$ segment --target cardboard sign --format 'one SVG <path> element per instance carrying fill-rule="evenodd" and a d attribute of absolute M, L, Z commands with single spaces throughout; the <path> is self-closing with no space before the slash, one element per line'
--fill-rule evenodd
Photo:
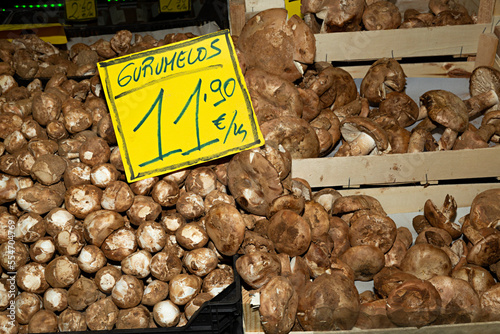
<path fill-rule="evenodd" d="M 160 6 L 160 12 L 170 13 L 181 12 L 186 12 L 191 10 L 191 0 L 159 0 Z"/>
<path fill-rule="evenodd" d="M 66 17 L 68 20 L 77 21 L 91 20 L 96 18 L 97 16 L 95 0 L 65 0 Z"/>
<path fill-rule="evenodd" d="M 285 8 L 286 8 L 288 12 L 288 16 L 290 17 L 294 15 L 298 15 L 301 18 L 303 18 L 303 16 L 301 12 L 301 0 L 285 0 Z"/>
<path fill-rule="evenodd" d="M 177 170 L 263 145 L 264 141 L 250 99 L 229 32 L 225 30 L 184 41 L 98 63 L 98 67 L 111 115 L 128 181 L 131 182 Z"/>

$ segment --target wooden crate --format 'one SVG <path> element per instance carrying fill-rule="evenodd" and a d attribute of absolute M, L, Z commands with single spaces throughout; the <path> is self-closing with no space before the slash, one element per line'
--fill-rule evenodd
<path fill-rule="evenodd" d="M 434 184 L 439 181 L 452 180 L 456 181 L 481 178 L 500 178 L 500 146 L 470 150 L 458 150 L 412 153 L 349 157 L 330 157 L 307 159 L 297 159 L 292 162 L 292 176 L 308 180 L 312 187 L 357 187 L 369 185 L 426 184 Z"/>
<path fill-rule="evenodd" d="M 363 194 L 374 196 L 382 205 L 384 209 L 399 226 L 405 226 L 413 230 L 411 226 L 411 219 L 422 212 L 424 203 L 428 199 L 432 199 L 434 203 L 441 203 L 447 194 L 453 195 L 457 203 L 459 213 L 457 219 L 468 213 L 473 199 L 479 193 L 488 189 L 500 188 L 500 183 L 479 183 L 475 184 L 464 184 L 417 186 L 389 187 L 362 189 L 350 189 L 340 190 L 342 195 Z M 500 322 L 485 322 L 481 323 L 450 325 L 428 326 L 420 328 L 409 327 L 405 328 L 365 330 L 335 331 L 316 332 L 314 333 L 336 334 L 340 333 L 347 334 L 353 333 L 372 334 L 423 334 L 454 334 L 458 333 L 477 334 L 498 333 Z M 260 324 L 260 319 L 258 309 L 252 309 L 250 302 L 250 296 L 248 290 L 242 289 L 243 317 L 244 333 L 264 333 Z M 371 282 L 362 282 L 358 288 L 360 292 L 371 288 L 366 285 Z M 303 334 L 314 332 L 291 332 Z M 310 164 L 311 168 L 315 163 L 314 162 Z"/>
<path fill-rule="evenodd" d="M 392 57 L 398 59 L 411 59 L 411 63 L 404 63 L 403 67 L 408 77 L 448 76 L 452 77 L 466 76 L 478 65 L 491 65 L 495 63 L 496 46 L 498 39 L 492 33 L 500 18 L 500 4 L 500 0 L 460 0 L 470 12 L 478 16 L 477 24 L 428 28 L 401 29 L 378 31 L 368 31 L 316 34 L 316 61 L 323 61 L 336 62 L 341 67 L 349 71 L 353 77 L 359 78 L 363 77 L 369 66 L 358 66 L 356 63 L 376 60 L 383 57 Z M 231 31 L 233 35 L 238 35 L 246 21 L 260 11 L 270 8 L 284 8 L 284 0 L 230 0 L 229 5 Z M 402 11 L 411 7 L 421 11 L 427 11 L 427 0 L 398 0 L 396 3 Z M 416 61 L 422 57 L 438 57 L 441 56 L 454 56 L 456 60 L 441 62 L 430 61 L 422 62 Z M 477 55 L 481 55 L 476 65 L 475 61 Z"/>

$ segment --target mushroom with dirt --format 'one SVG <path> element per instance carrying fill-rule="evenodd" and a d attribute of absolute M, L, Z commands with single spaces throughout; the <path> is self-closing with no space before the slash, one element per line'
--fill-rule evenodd
<path fill-rule="evenodd" d="M 263 11 L 257 14 L 247 21 L 240 34 L 237 41 L 237 46 L 243 53 L 245 57 L 246 63 L 248 69 L 255 67 L 260 68 L 270 73 L 275 74 L 291 82 L 301 78 L 303 73 L 303 66 L 313 63 L 316 51 L 315 38 L 313 33 L 306 23 L 297 16 L 293 16 L 287 19 L 287 11 L 283 8 L 271 8 Z"/>
<path fill-rule="evenodd" d="M 405 90 L 406 80 L 406 76 L 400 64 L 394 58 L 381 58 L 373 63 L 364 77 L 360 85 L 360 96 L 368 99 L 370 105 L 378 106 L 380 102 L 386 98 L 388 94 L 395 91 L 398 92 L 402 92 Z"/>
<path fill-rule="evenodd" d="M 315 17 L 311 18 L 312 21 L 317 24 L 321 21 L 320 33 L 340 32 L 357 31 L 361 30 L 360 24 L 362 20 L 363 11 L 365 10 L 365 1 L 361 0 L 352 1 L 330 0 L 306 0 L 302 2 L 301 11 L 304 16 L 308 14 L 314 14 Z"/>
<path fill-rule="evenodd" d="M 388 153 L 391 151 L 391 148 L 386 131 L 372 119 L 360 116 L 352 116 L 344 118 L 340 125 L 340 129 L 344 142 L 335 155 L 336 156 L 350 156 L 373 155 Z"/>

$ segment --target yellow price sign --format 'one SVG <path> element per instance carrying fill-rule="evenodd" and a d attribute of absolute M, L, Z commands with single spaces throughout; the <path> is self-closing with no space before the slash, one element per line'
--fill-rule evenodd
<path fill-rule="evenodd" d="M 65 0 L 66 18 L 69 20 L 79 21 L 95 19 L 97 16 L 95 0 Z"/>
<path fill-rule="evenodd" d="M 128 181 L 131 182 L 177 170 L 263 145 L 264 141 L 250 99 L 229 32 L 225 30 L 192 39 L 128 55 L 98 63 L 98 68 L 117 138 Z"/>
<path fill-rule="evenodd" d="M 288 12 L 288 16 L 290 17 L 294 15 L 298 15 L 301 18 L 303 18 L 303 16 L 301 12 L 301 0 L 285 0 L 285 8 L 286 8 Z"/>
<path fill-rule="evenodd" d="M 160 8 L 160 12 L 172 13 L 179 12 L 183 12 L 190 11 L 191 9 L 191 0 L 159 0 Z"/>

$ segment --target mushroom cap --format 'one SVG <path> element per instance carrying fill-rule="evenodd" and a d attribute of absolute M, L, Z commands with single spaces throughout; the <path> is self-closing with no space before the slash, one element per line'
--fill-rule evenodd
<path fill-rule="evenodd" d="M 303 112 L 303 104 L 299 92 L 295 86 L 290 82 L 277 75 L 265 71 L 259 68 L 251 68 L 245 74 L 245 79 L 251 98 L 253 107 L 259 123 L 260 124 L 272 119 L 283 116 L 290 116 L 301 117 Z"/>
<path fill-rule="evenodd" d="M 301 10 L 303 14 L 310 13 L 314 13 L 319 19 L 323 20 L 322 25 L 320 29 L 320 33 L 338 32 L 345 31 L 357 31 L 361 29 L 360 24 L 362 19 L 362 15 L 365 8 L 365 1 L 363 0 L 348 1 L 334 0 L 323 1 L 307 0 L 303 0 Z"/>
<path fill-rule="evenodd" d="M 500 233 L 494 228 L 494 232 L 488 235 L 475 244 L 469 251 L 467 258 L 467 262 L 473 264 L 481 266 L 488 266 L 500 261 Z"/>
<path fill-rule="evenodd" d="M 470 222 L 471 226 L 477 230 L 484 228 L 491 227 L 496 227 L 500 222 L 500 189 L 490 189 L 480 193 L 476 196 L 472 202 L 471 206 L 470 215 Z"/>
<path fill-rule="evenodd" d="M 451 10 L 443 11 L 436 15 L 432 22 L 434 26 L 460 25 L 470 24 L 474 23 L 471 17 L 468 13 L 459 11 Z"/>
<path fill-rule="evenodd" d="M 484 148 L 490 147 L 489 145 L 480 134 L 477 130 L 472 130 L 468 129 L 459 136 L 453 146 L 453 150 L 469 149 Z"/>
<path fill-rule="evenodd" d="M 487 124 L 493 124 L 495 127 L 495 134 L 499 134 L 500 132 L 500 110 L 493 110 L 485 113 L 481 122 L 481 126 L 485 126 Z"/>
<path fill-rule="evenodd" d="M 295 317 L 297 312 L 298 302 L 298 295 L 290 281 L 286 277 L 280 276 L 274 276 L 260 291 L 260 300 L 259 311 L 262 325 L 266 333 L 287 333 L 291 330 L 295 323 Z"/>
<path fill-rule="evenodd" d="M 349 238 L 351 246 L 364 245 L 372 245 L 378 247 L 384 253 L 388 252 L 391 248 L 396 238 L 397 232 L 397 228 L 395 222 L 388 216 L 373 212 L 364 214 L 358 217 L 353 222 L 351 219 L 351 227 L 349 231 Z"/>
<path fill-rule="evenodd" d="M 482 313 L 481 321 L 500 321 L 500 314 L 499 310 L 500 304 L 500 283 L 497 283 L 488 289 L 480 296 L 480 300 Z"/>
<path fill-rule="evenodd" d="M 243 217 L 235 206 L 227 203 L 222 202 L 214 205 L 208 212 L 205 224 L 207 233 L 213 242 L 218 251 L 223 254 L 228 256 L 232 256 L 236 254 L 244 239 L 245 231 L 245 223 Z"/>
<path fill-rule="evenodd" d="M 377 294 L 383 298 L 387 298 L 390 293 L 396 288 L 406 281 L 411 280 L 418 279 L 413 275 L 405 272 L 396 267 L 383 267 L 373 278 L 374 289 Z"/>
<path fill-rule="evenodd" d="M 273 119 L 262 124 L 260 124 L 260 128 L 267 144 L 276 147 L 282 146 L 286 151 L 290 152 L 293 159 L 315 158 L 319 156 L 319 141 L 315 131 L 309 123 L 305 120 L 300 118 L 284 116 L 279 118 Z"/>
<path fill-rule="evenodd" d="M 280 76 L 292 82 L 302 77 L 302 73 L 293 61 L 309 64 L 314 61 L 316 50 L 314 34 L 304 21 L 293 17 L 287 20 L 287 11 L 282 8 L 272 8 L 261 12 L 252 17 L 244 26 L 237 41 L 237 46 L 244 54 L 247 66 L 247 68 L 256 67 L 260 68 L 266 71 Z"/>
<path fill-rule="evenodd" d="M 474 96 L 493 90 L 500 96 L 500 71 L 492 67 L 488 66 L 480 66 L 475 68 L 471 74 L 469 81 L 469 92 L 471 96 Z M 488 109 L 491 110 L 500 109 L 500 103 Z"/>
<path fill-rule="evenodd" d="M 419 112 L 419 108 L 416 102 L 404 92 L 392 92 L 386 95 L 386 99 L 380 102 L 379 107 L 381 113 L 388 113 L 394 116 L 401 127 L 405 128 L 415 123 L 417 120 Z"/>
<path fill-rule="evenodd" d="M 429 0 L 428 6 L 430 11 L 435 15 L 438 15 L 440 12 L 452 10 L 455 11 L 460 11 L 466 13 L 468 13 L 467 9 L 457 1 L 455 0 Z"/>
<path fill-rule="evenodd" d="M 388 297 L 386 308 L 389 319 L 398 326 L 412 326 L 419 327 L 427 325 L 436 320 L 440 313 L 441 305 L 441 299 L 439 294 L 435 287 L 428 281 L 416 279 L 417 280 L 409 280 L 402 284 L 391 292 Z"/>
<path fill-rule="evenodd" d="M 367 209 L 374 210 L 378 213 L 382 214 L 386 214 L 381 205 L 379 201 L 375 198 L 371 196 L 367 195 L 348 195 L 337 198 L 334 202 L 332 209 L 332 214 L 336 215 Z"/>
<path fill-rule="evenodd" d="M 302 85 L 306 88 L 313 90 L 319 97 L 321 102 L 321 107 L 335 109 L 347 104 L 357 98 L 358 94 L 357 88 L 355 82 L 350 73 L 345 70 L 338 67 L 334 67 L 331 63 L 319 61 L 321 62 L 315 62 L 315 70 L 313 70 L 306 72 Z"/>
<path fill-rule="evenodd" d="M 417 278 L 425 280 L 438 275 L 450 275 L 452 267 L 451 261 L 447 254 L 441 249 L 433 245 L 425 243 L 420 243 L 412 246 L 408 250 L 400 265 L 400 269 L 408 273 L 415 275 Z"/>
<path fill-rule="evenodd" d="M 268 211 L 269 206 L 272 201 L 283 193 L 283 188 L 277 171 L 267 159 L 259 153 L 251 151 L 243 151 L 234 156 L 229 163 L 227 170 L 228 180 L 228 188 L 238 204 L 251 213 L 264 216 Z"/>
<path fill-rule="evenodd" d="M 307 251 L 311 242 L 311 228 L 307 220 L 295 212 L 287 209 L 281 209 L 270 218 L 267 233 L 269 237 L 273 242 L 275 247 L 278 252 L 288 254 L 290 257 L 302 255 Z"/>
<path fill-rule="evenodd" d="M 351 116 L 345 118 L 341 123 L 340 128 L 343 138 L 349 143 L 353 142 L 358 136 L 362 133 L 368 134 L 375 142 L 376 147 L 379 152 L 383 152 L 387 151 L 389 147 L 389 143 L 387 133 L 383 129 L 383 128 L 370 118 L 359 116 Z"/>
<path fill-rule="evenodd" d="M 463 132 L 467 129 L 469 117 L 466 105 L 460 97 L 446 90 L 432 90 L 423 94 L 420 98 L 420 105 L 426 108 L 428 116 L 432 121 L 452 130 L 459 132 Z"/>
<path fill-rule="evenodd" d="M 364 77 L 360 85 L 360 96 L 367 98 L 371 105 L 378 106 L 379 103 L 386 98 L 387 94 L 394 91 L 402 92 L 405 90 L 406 80 L 406 76 L 400 64 L 394 58 L 381 58 L 373 63 Z"/>
<path fill-rule="evenodd" d="M 299 292 L 299 303 L 297 317 L 301 326 L 307 331 L 322 331 L 335 329 L 346 330 L 352 329 L 358 317 L 360 304 L 359 299 L 359 295 L 353 281 L 337 271 L 330 274 L 323 274 L 316 278 L 313 282 L 306 285 L 306 288 Z"/>
<path fill-rule="evenodd" d="M 364 25 L 367 30 L 380 30 L 397 29 L 401 25 L 402 17 L 400 12 L 397 6 L 391 2 L 387 1 L 376 1 L 368 6 L 363 13 L 362 20 Z"/>
<path fill-rule="evenodd" d="M 442 304 L 440 313 L 434 324 L 443 324 L 466 323 L 474 322 L 478 321 L 481 313 L 481 310 L 479 296 L 467 281 L 460 279 L 447 276 L 436 276 L 428 280 L 437 290 L 441 298 Z"/>
<path fill-rule="evenodd" d="M 445 208 L 450 208 L 455 214 L 448 216 L 449 211 L 443 210 L 443 208 L 439 209 L 435 205 L 432 200 L 428 199 L 424 205 L 424 214 L 426 218 L 432 226 L 443 229 L 449 233 L 454 240 L 460 237 L 462 233 L 461 230 L 461 226 L 453 222 L 454 217 L 456 214 L 456 209 L 457 205 L 453 197 L 449 195 L 447 195 L 445 200 Z M 447 205 L 446 203 L 451 203 Z"/>

